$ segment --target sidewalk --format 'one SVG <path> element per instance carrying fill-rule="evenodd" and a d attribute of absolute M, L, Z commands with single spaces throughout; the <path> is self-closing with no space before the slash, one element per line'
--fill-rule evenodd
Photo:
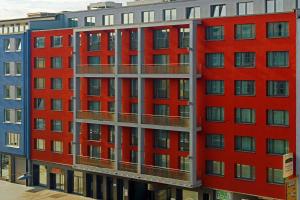
<path fill-rule="evenodd" d="M 7 182 L 3 181 L 0 181 L 0 199 L 3 200 L 56 200 L 54 199 L 63 200 L 88 200 L 91 198 L 88 198 L 76 195 L 64 193 L 56 191 L 50 190 L 40 187 L 27 187 L 23 185 L 20 185 Z"/>

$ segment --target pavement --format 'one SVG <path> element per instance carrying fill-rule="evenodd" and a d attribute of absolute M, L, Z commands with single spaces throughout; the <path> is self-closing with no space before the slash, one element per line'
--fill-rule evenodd
<path fill-rule="evenodd" d="M 0 200 L 54 200 L 58 199 L 59 200 L 92 200 L 89 198 L 84 197 L 77 195 L 69 194 L 44 188 L 40 187 L 27 187 L 23 185 L 16 184 L 4 181 L 0 181 Z"/>

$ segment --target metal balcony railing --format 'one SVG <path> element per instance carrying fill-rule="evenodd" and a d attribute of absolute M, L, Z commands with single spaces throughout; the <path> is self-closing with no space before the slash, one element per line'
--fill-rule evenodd
<path fill-rule="evenodd" d="M 76 156 L 76 164 L 79 164 L 93 166 L 101 168 L 114 169 L 115 169 L 115 162 L 116 161 L 107 159 L 99 158 L 93 158 L 86 156 Z"/>
<path fill-rule="evenodd" d="M 118 117 L 118 121 L 120 122 L 133 123 L 138 123 L 138 115 L 134 113 L 119 113 Z"/>
<path fill-rule="evenodd" d="M 190 179 L 190 172 L 186 171 L 183 171 L 178 169 L 166 168 L 149 165 L 142 165 L 142 173 L 148 175 L 162 177 L 166 178 L 175 179 L 186 181 L 189 181 Z"/>
<path fill-rule="evenodd" d="M 185 128 L 189 127 L 190 122 L 189 118 L 178 116 L 170 116 L 158 115 L 144 114 L 146 115 L 142 115 L 142 123 L 145 124 L 149 124 L 165 126 L 186 127 Z"/>
<path fill-rule="evenodd" d="M 137 163 L 125 162 L 119 162 L 119 170 L 121 171 L 125 171 L 135 173 L 137 173 Z"/>
<path fill-rule="evenodd" d="M 138 70 L 137 65 L 120 65 L 118 69 L 118 73 L 121 74 L 137 74 L 138 72 Z"/>
<path fill-rule="evenodd" d="M 142 74 L 189 74 L 189 64 L 185 64 L 178 63 L 174 64 L 163 64 L 165 65 L 159 64 L 161 65 L 153 64 L 149 64 L 142 66 Z"/>
<path fill-rule="evenodd" d="M 77 67 L 77 74 L 114 74 L 114 65 L 81 65 Z"/>
<path fill-rule="evenodd" d="M 101 121 L 115 121 L 115 114 L 111 112 L 97 111 L 78 111 L 77 114 L 77 119 L 96 120 Z"/>

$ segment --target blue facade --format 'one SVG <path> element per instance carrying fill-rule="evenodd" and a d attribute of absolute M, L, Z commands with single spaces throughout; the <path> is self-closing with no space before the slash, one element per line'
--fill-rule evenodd
<path fill-rule="evenodd" d="M 29 158 L 30 150 L 30 145 L 29 128 L 30 122 L 29 118 L 30 102 L 30 68 L 29 62 L 30 54 L 29 47 L 30 49 L 29 40 L 29 32 L 18 34 L 0 35 L 0 69 L 1 67 L 0 80 L 1 83 L 0 92 L 0 153 L 22 156 Z M 8 133 L 10 132 L 19 134 L 19 148 L 13 145 L 8 145 Z M 5 42 L 10 41 L 10 50 L 5 50 Z M 21 50 L 17 50 L 18 40 L 21 40 Z M 19 115 L 17 110 L 21 110 L 21 122 L 17 120 Z M 21 99 L 18 94 L 16 87 L 20 87 L 21 91 Z M 7 98 L 7 87 L 10 87 L 9 94 L 11 97 Z M 5 112 L 6 109 L 12 109 L 9 113 Z M 22 70 L 20 74 L 18 68 Z M 9 118 L 10 122 L 6 119 Z M 19 64 L 22 67 L 18 67 Z"/>

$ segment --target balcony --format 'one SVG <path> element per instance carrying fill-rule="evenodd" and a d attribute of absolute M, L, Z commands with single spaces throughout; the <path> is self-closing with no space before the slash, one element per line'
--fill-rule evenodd
<path fill-rule="evenodd" d="M 118 117 L 118 121 L 120 122 L 131 123 L 138 123 L 138 115 L 134 113 L 119 113 Z"/>
<path fill-rule="evenodd" d="M 123 162 L 119 162 L 119 170 L 121 171 L 125 171 L 135 173 L 137 173 L 137 163 Z"/>
<path fill-rule="evenodd" d="M 138 65 L 120 65 L 118 71 L 119 74 L 136 74 L 138 73 L 137 66 Z"/>
<path fill-rule="evenodd" d="M 115 169 L 115 161 L 113 160 L 98 158 L 93 158 L 86 156 L 76 156 L 76 164 L 79 164 L 92 166 L 101 168 L 114 169 Z"/>
<path fill-rule="evenodd" d="M 166 126 L 171 126 L 188 128 L 190 123 L 190 122 L 189 118 L 178 116 L 168 116 L 158 115 L 144 114 L 146 115 L 142 115 L 142 123 L 144 124 L 148 124 Z"/>
<path fill-rule="evenodd" d="M 154 166 L 147 165 L 143 165 L 142 168 L 142 173 L 148 175 L 162 177 L 167 178 L 180 180 L 185 181 L 189 181 L 190 177 L 190 173 L 187 171 L 183 171 L 176 169 L 166 168 Z"/>
<path fill-rule="evenodd" d="M 77 114 L 77 119 L 90 120 L 107 121 L 115 121 L 115 114 L 110 112 L 99 111 L 78 111 Z"/>
<path fill-rule="evenodd" d="M 77 67 L 77 74 L 114 74 L 114 65 L 82 65 Z"/>
<path fill-rule="evenodd" d="M 177 63 L 176 64 L 154 65 L 156 64 L 144 65 L 142 68 L 142 74 L 189 74 L 189 64 L 185 64 Z"/>

